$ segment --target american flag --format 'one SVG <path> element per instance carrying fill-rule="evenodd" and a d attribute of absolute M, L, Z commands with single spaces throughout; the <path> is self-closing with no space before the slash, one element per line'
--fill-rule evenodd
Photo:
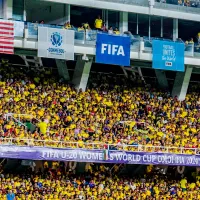
<path fill-rule="evenodd" d="M 9 54 L 14 54 L 14 23 L 12 21 L 4 20 L 0 20 L 0 53 Z"/>

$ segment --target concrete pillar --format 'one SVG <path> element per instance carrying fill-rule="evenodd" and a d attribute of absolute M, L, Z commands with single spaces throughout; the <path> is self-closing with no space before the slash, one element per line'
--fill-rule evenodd
<path fill-rule="evenodd" d="M 163 35 L 163 17 L 161 17 L 161 31 L 160 36 L 162 39 Z"/>
<path fill-rule="evenodd" d="M 173 41 L 177 41 L 176 40 L 178 37 L 178 19 L 173 19 Z"/>
<path fill-rule="evenodd" d="M 64 11 L 63 24 L 69 21 L 70 21 L 70 5 L 68 4 L 64 4 Z"/>
<path fill-rule="evenodd" d="M 59 76 L 63 78 L 65 80 L 70 80 L 70 78 L 66 62 L 65 60 L 57 59 L 56 58 L 56 63 L 58 71 Z"/>
<path fill-rule="evenodd" d="M 92 59 L 84 60 L 83 61 L 82 56 L 78 56 L 78 60 L 77 60 L 74 73 L 73 77 L 72 82 L 74 85 L 76 89 L 82 89 L 82 91 L 85 91 L 86 89 L 89 76 L 92 63 Z"/>
<path fill-rule="evenodd" d="M 4 0 L 3 3 L 3 18 L 6 19 L 11 19 L 13 16 L 13 0 Z"/>
<path fill-rule="evenodd" d="M 122 33 L 126 31 L 128 31 L 128 12 L 120 12 L 120 20 L 119 27 L 119 31 Z"/>
<path fill-rule="evenodd" d="M 187 66 L 185 70 L 185 72 L 176 72 L 176 77 L 174 83 L 174 85 L 172 91 L 172 95 L 173 97 L 177 96 L 180 101 L 184 100 L 187 93 L 187 91 L 189 84 L 193 68 L 188 66 Z"/>
<path fill-rule="evenodd" d="M 159 87 L 163 89 L 167 89 L 168 87 L 168 82 L 166 76 L 165 71 L 161 70 L 155 70 L 155 72 L 159 86 Z"/>

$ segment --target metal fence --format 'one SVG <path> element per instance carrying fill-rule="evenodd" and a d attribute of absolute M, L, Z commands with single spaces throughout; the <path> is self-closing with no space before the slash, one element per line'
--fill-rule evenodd
<path fill-rule="evenodd" d="M 0 138 L 0 145 L 5 145 L 26 146 L 32 146 L 45 147 L 60 148 L 85 149 L 108 150 L 116 151 L 119 150 L 131 152 L 155 152 L 160 153 L 181 154 L 185 154 L 200 155 L 200 150 L 199 148 L 195 148 L 175 147 L 155 146 L 141 145 L 136 145 L 116 144 L 97 143 L 83 142 L 68 142 L 64 141 L 48 140 L 36 140 L 32 139 L 12 138 Z"/>
<path fill-rule="evenodd" d="M 23 38 L 25 29 L 27 29 L 27 39 L 33 39 L 37 40 L 38 36 L 38 26 L 41 26 L 55 28 L 62 28 L 62 26 L 45 24 L 31 23 L 28 22 L 26 25 L 25 22 L 19 21 L 14 21 L 15 30 L 14 32 L 14 36 L 17 37 Z M 78 44 L 83 44 L 95 46 L 96 45 L 96 41 L 97 31 L 95 30 L 82 30 L 80 31 L 76 28 L 72 28 L 75 32 L 75 43 Z M 185 47 L 185 56 L 198 57 L 200 57 L 200 45 L 198 44 L 187 44 Z M 132 35 L 131 33 L 127 34 L 130 36 L 131 40 L 131 50 L 134 51 L 139 51 L 140 45 L 142 38 L 138 35 Z M 144 47 L 144 51 L 148 52 L 152 52 L 152 41 L 155 39 L 159 39 L 157 38 L 152 38 L 154 37 L 148 38 L 150 37 L 143 37 Z M 164 39 L 162 40 L 166 40 L 168 39 Z"/>
<path fill-rule="evenodd" d="M 200 14 L 200 3 L 198 2 L 197 2 L 194 7 L 189 7 L 181 5 L 177 5 L 176 3 L 176 5 L 172 3 L 171 4 L 169 3 L 155 2 L 154 8 L 169 10 L 171 10 L 179 12 L 189 13 Z M 192 5 L 194 5 L 194 4 L 195 3 L 191 4 Z"/>
<path fill-rule="evenodd" d="M 154 39 L 160 39 L 158 38 L 150 37 L 152 38 L 147 37 L 143 37 L 144 45 L 144 51 L 148 52 L 152 52 L 152 43 Z M 193 57 L 194 55 L 195 45 L 197 44 L 190 43 L 188 44 L 186 44 L 185 47 L 185 56 L 189 56 Z M 162 39 L 166 41 L 170 41 L 172 40 Z M 200 47 L 199 44 L 198 46 Z M 200 49 L 199 52 L 200 54 Z M 197 50 L 197 47 L 196 48 Z"/>

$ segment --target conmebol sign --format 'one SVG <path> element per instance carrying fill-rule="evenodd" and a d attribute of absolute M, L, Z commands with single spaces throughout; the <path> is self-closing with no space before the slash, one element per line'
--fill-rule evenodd
<path fill-rule="evenodd" d="M 68 30 L 55 28 L 43 27 L 39 26 L 38 29 L 38 57 L 43 57 L 60 59 L 69 60 L 74 60 L 74 31 L 72 30 Z"/>

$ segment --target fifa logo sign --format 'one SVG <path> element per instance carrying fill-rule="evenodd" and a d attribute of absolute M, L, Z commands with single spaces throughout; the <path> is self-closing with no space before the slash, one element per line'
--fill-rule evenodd
<path fill-rule="evenodd" d="M 125 56 L 124 50 L 123 46 L 119 45 L 106 44 L 102 43 L 101 48 L 101 54 L 115 55 L 120 56 Z"/>

